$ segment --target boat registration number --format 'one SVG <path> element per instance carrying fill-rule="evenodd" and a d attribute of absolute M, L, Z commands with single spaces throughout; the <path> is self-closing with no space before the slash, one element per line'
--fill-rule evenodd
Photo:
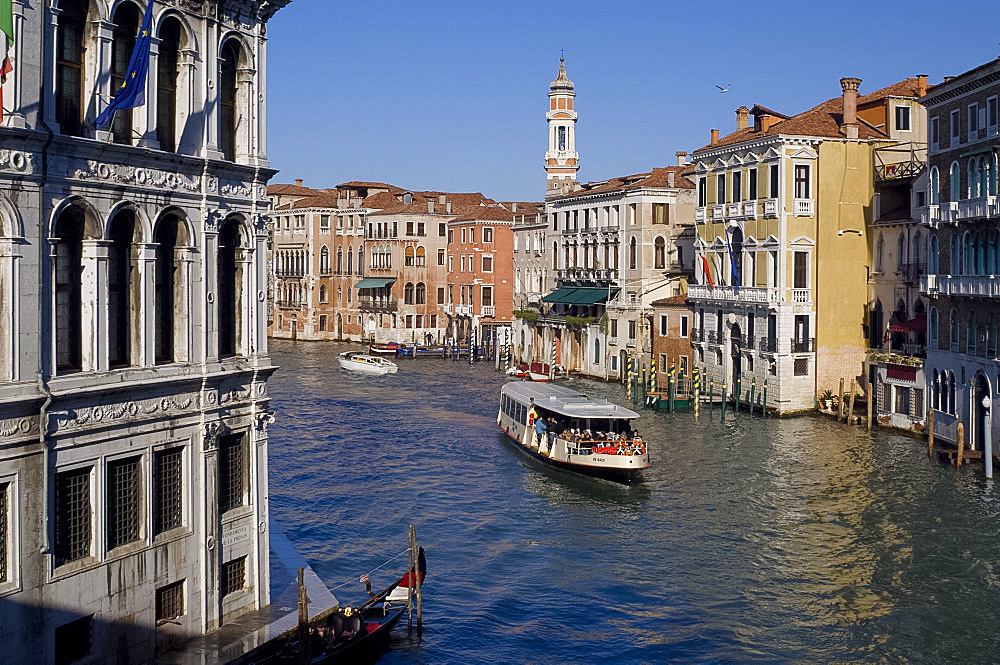
<path fill-rule="evenodd" d="M 598 457 L 593 459 L 595 460 L 593 461 L 599 462 L 603 462 L 607 461 L 603 458 Z"/>

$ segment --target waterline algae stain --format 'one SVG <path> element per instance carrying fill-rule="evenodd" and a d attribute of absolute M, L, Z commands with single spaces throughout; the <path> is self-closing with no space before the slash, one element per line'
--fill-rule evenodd
<path fill-rule="evenodd" d="M 1000 556 L 1000 503 L 980 472 L 958 473 L 927 458 L 926 445 L 905 436 L 844 428 L 824 419 L 694 418 L 692 414 L 642 411 L 641 434 L 650 441 L 655 463 L 632 488 L 548 470 L 512 452 L 495 425 L 499 390 L 506 380 L 488 364 L 400 359 L 397 375 L 365 376 L 340 371 L 335 357 L 346 345 L 270 342 L 279 371 L 270 383 L 277 420 L 270 436 L 270 495 L 272 515 L 322 578 L 344 602 L 366 595 L 357 577 L 397 552 L 413 522 L 436 571 L 434 583 L 423 588 L 423 639 L 399 631 L 380 663 L 787 662 L 994 662 L 980 627 L 1000 623 L 993 569 Z M 574 380 L 573 388 L 625 405 L 620 385 Z"/>

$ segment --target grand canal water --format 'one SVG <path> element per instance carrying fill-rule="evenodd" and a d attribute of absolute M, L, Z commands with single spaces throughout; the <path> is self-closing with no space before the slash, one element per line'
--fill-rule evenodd
<path fill-rule="evenodd" d="M 640 484 L 628 488 L 547 471 L 515 452 L 499 435 L 495 421 L 501 377 L 487 364 L 434 360 L 399 360 L 400 372 L 392 377 L 362 377 L 339 370 L 335 358 L 342 345 L 272 342 L 272 356 L 282 368 L 269 384 L 278 419 L 271 429 L 271 514 L 326 582 L 344 603 L 365 596 L 357 577 L 404 549 L 407 525 L 414 523 L 428 559 L 422 640 L 408 639 L 404 627 L 379 663 L 585 663 L 602 662 L 803 663 L 987 663 L 1000 661 L 1000 503 L 997 488 L 983 479 L 981 465 L 957 471 L 928 460 L 923 443 L 899 434 L 862 432 L 815 416 L 782 420 L 730 415 L 727 421 L 643 412 L 638 428 L 653 442 L 654 465 Z M 624 403 L 618 385 L 574 380 L 574 387 Z M 372 575 L 376 587 L 388 582 L 405 558 Z"/>

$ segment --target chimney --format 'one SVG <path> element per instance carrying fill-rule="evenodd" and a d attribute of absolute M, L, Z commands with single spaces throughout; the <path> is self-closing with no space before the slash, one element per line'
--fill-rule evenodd
<path fill-rule="evenodd" d="M 512 202 L 511 205 L 511 212 L 516 213 L 517 211 L 517 204 L 516 202 Z"/>
<path fill-rule="evenodd" d="M 736 111 L 736 130 L 746 129 L 749 125 L 749 109 L 745 106 L 741 106 Z"/>
<path fill-rule="evenodd" d="M 667 185 L 671 188 L 675 187 L 675 172 L 671 170 L 667 172 Z"/>
<path fill-rule="evenodd" d="M 717 145 L 719 140 L 719 129 L 711 129 L 711 138 L 710 145 L 713 146 Z"/>
<path fill-rule="evenodd" d="M 675 154 L 677 158 L 677 166 L 683 166 L 687 164 L 687 151 L 677 151 Z"/>
<path fill-rule="evenodd" d="M 445 207 L 446 205 L 446 214 L 451 214 L 452 210 L 452 206 L 451 202 L 446 202 Z"/>
<path fill-rule="evenodd" d="M 303 187 L 303 179 L 295 179 L 294 181 L 297 187 Z"/>
<path fill-rule="evenodd" d="M 435 202 L 433 199 L 429 199 L 428 198 L 427 203 L 428 214 L 434 214 L 435 208 Z"/>
<path fill-rule="evenodd" d="M 857 103 L 858 89 L 862 79 L 845 77 L 840 80 L 843 92 L 843 106 L 842 131 L 847 138 L 855 139 L 858 138 L 857 110 Z"/>
<path fill-rule="evenodd" d="M 924 97 L 927 93 L 927 83 L 928 75 L 924 74 L 917 74 L 917 97 Z"/>

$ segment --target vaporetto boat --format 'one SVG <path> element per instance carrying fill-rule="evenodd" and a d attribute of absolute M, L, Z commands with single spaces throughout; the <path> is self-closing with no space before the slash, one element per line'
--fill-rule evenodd
<path fill-rule="evenodd" d="M 362 352 L 353 351 L 339 354 L 338 361 L 343 369 L 373 374 L 384 374 L 397 372 L 398 366 L 394 363 L 384 358 L 376 356 L 368 355 Z"/>
<path fill-rule="evenodd" d="M 633 481 L 639 472 L 651 466 L 648 444 L 632 427 L 630 421 L 639 417 L 637 413 L 602 399 L 591 398 L 581 392 L 557 385 L 524 381 L 508 383 L 502 387 L 497 421 L 500 428 L 519 450 L 547 464 L 557 468 L 627 484 Z M 540 437 L 536 431 L 535 421 L 540 415 L 547 429 Z"/>

